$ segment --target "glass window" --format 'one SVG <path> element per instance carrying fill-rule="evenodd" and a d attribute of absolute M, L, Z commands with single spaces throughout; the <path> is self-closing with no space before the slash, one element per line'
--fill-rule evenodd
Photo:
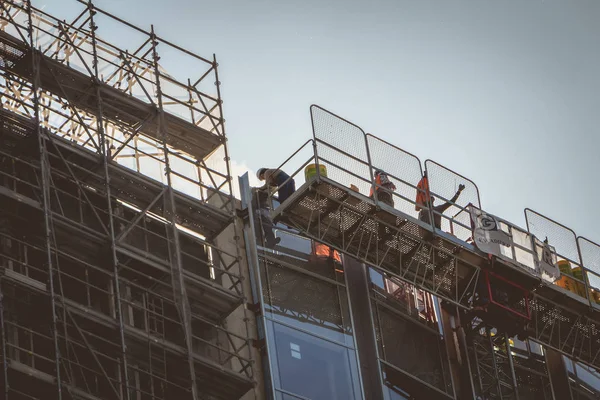
<path fill-rule="evenodd" d="M 578 363 L 576 364 L 577 368 L 576 375 L 585 383 L 589 385 L 594 388 L 600 388 L 600 375 L 594 370 L 588 367 Z"/>
<path fill-rule="evenodd" d="M 279 400 L 308 400 L 304 397 L 302 397 L 291 395 L 292 394 L 281 392 L 283 391 L 276 390 L 276 399 Z"/>
<path fill-rule="evenodd" d="M 281 238 L 281 242 L 277 245 L 282 248 L 289 249 L 307 256 L 311 254 L 311 240 L 286 232 L 282 230 L 275 230 L 275 236 Z"/>
<path fill-rule="evenodd" d="M 398 389 L 393 389 L 386 386 L 385 388 L 384 386 L 384 396 L 386 400 L 409 400 L 408 394 L 406 394 L 406 396 L 402 395 Z"/>
<path fill-rule="evenodd" d="M 369 272 L 370 278 L 372 283 L 378 286 L 383 289 L 385 288 L 383 275 L 379 272 L 372 268 L 369 268 Z"/>
<path fill-rule="evenodd" d="M 356 356 L 354 350 L 295 330 L 277 323 L 268 321 L 269 347 L 273 368 L 273 376 L 275 387 L 311 400 L 349 399 L 361 399 Z M 285 396 L 281 398 L 294 398 Z"/>

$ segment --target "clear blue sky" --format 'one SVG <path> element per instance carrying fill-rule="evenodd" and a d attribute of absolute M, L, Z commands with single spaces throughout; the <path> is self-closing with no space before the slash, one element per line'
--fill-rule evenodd
<path fill-rule="evenodd" d="M 471 178 L 479 185 L 484 209 L 524 227 L 523 208 L 528 206 L 573 228 L 578 234 L 600 242 L 600 214 L 596 204 L 600 195 L 600 77 L 600 2 L 593 0 L 429 1 L 275 0 L 163 1 L 145 0 L 95 0 L 96 5 L 144 28 L 154 24 L 158 34 L 204 56 L 218 55 L 231 156 L 237 163 L 253 169 L 278 165 L 311 135 L 309 107 L 314 102 L 347 118 L 369 131 L 424 159 L 432 159 Z M 35 5 L 47 4 L 47 11 L 64 13 L 71 0 L 34 0 Z"/>

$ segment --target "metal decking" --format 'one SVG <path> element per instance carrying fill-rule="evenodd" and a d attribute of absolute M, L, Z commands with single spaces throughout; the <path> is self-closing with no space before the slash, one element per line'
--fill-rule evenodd
<path fill-rule="evenodd" d="M 374 201 L 327 178 L 322 177 L 314 179 L 303 185 L 273 213 L 274 221 L 283 222 L 313 239 L 326 244 L 432 294 L 466 309 L 470 308 L 471 297 L 481 270 L 480 266 L 488 262 L 487 256 L 468 244 L 450 236 L 433 235 L 432 228 L 399 211 L 381 205 L 377 207 Z M 566 296 L 559 290 L 547 285 L 539 294 L 535 292 L 531 301 L 532 317 L 531 338 L 594 367 L 600 367 L 600 332 L 597 327 L 600 322 L 600 313 Z M 505 273 L 533 283 L 542 284 L 539 280 L 514 266 L 503 264 L 496 266 Z M 554 295 L 541 297 L 548 291 Z"/>

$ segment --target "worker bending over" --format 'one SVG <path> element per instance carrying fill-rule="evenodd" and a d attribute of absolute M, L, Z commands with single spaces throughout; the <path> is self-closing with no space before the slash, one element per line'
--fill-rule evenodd
<path fill-rule="evenodd" d="M 426 172 L 417 186 L 416 210 L 419 211 L 418 219 L 428 224 L 431 224 L 429 209 L 430 207 L 433 213 L 434 225 L 436 229 L 441 229 L 441 225 L 442 215 L 450 206 L 454 205 L 461 193 L 465 189 L 465 185 L 460 184 L 456 193 L 451 200 L 440 205 L 434 207 L 435 198 L 430 194 L 427 175 Z"/>
<path fill-rule="evenodd" d="M 290 176 L 280 169 L 274 169 L 260 168 L 257 173 L 257 178 L 262 181 L 265 181 L 265 185 L 260 189 L 266 189 L 267 187 L 278 188 L 278 202 L 281 204 L 295 192 L 295 181 Z"/>
<path fill-rule="evenodd" d="M 388 176 L 384 171 L 377 169 L 374 174 L 375 176 L 375 190 L 377 194 L 377 200 L 391 207 L 394 207 L 394 203 L 393 196 L 392 192 L 396 190 L 394 183 L 390 180 Z M 373 186 L 370 192 L 370 198 L 373 198 Z"/>

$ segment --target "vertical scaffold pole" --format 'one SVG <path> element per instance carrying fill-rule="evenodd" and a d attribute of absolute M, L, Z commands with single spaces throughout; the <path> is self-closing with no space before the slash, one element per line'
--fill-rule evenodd
<path fill-rule="evenodd" d="M 51 244 L 51 224 L 49 212 L 50 202 L 50 173 L 48 169 L 49 165 L 45 139 L 43 137 L 43 131 L 40 122 L 40 101 L 39 97 L 41 84 L 40 79 L 40 66 L 34 40 L 33 9 L 32 10 L 31 0 L 27 0 L 26 4 L 28 17 L 28 32 L 32 63 L 32 85 L 34 113 L 34 122 L 36 127 L 40 157 L 41 185 L 43 196 L 44 231 L 48 273 L 48 287 L 51 304 L 52 324 L 55 358 L 56 379 L 57 391 L 57 399 L 62 400 L 62 385 L 60 365 L 61 365 L 61 356 L 58 342 L 57 319 L 55 294 L 54 285 L 54 273 Z"/>
<path fill-rule="evenodd" d="M 2 348 L 2 363 L 3 373 L 4 395 L 4 399 L 8 400 L 9 387 L 8 378 L 8 365 L 6 343 L 6 337 L 4 319 L 3 295 L 1 286 L 2 282 L 2 278 L 0 278 L 0 339 L 2 342 L 1 350 Z"/>
<path fill-rule="evenodd" d="M 89 21 L 90 33 L 92 44 L 94 81 L 97 101 L 96 120 L 99 144 L 100 149 L 103 160 L 108 217 L 110 242 L 113 270 L 114 287 L 116 300 L 115 304 L 116 316 L 118 320 L 119 328 L 121 351 L 121 366 L 123 370 L 123 375 L 122 390 L 125 394 L 125 398 L 129 400 L 130 396 L 129 373 L 126 352 L 126 344 L 124 330 L 124 321 L 121 302 L 118 261 L 116 246 L 111 190 L 109 171 L 110 150 L 109 148 L 110 144 L 106 139 L 106 133 L 104 129 L 103 109 L 102 98 L 100 90 L 100 78 L 98 66 L 98 61 L 96 31 L 97 27 L 94 21 L 95 12 L 93 2 L 90 0 L 87 5 L 89 16 Z"/>
<path fill-rule="evenodd" d="M 184 331 L 191 382 L 192 396 L 194 400 L 198 400 L 198 392 L 193 355 L 193 348 L 191 326 L 191 311 L 186 292 L 180 255 L 180 249 L 178 231 L 176 225 L 176 208 L 175 201 L 171 179 L 171 172 L 169 158 L 169 152 L 167 144 L 167 130 L 164 113 L 161 84 L 160 80 L 159 57 L 157 49 L 158 43 L 153 24 L 151 27 L 151 37 L 152 51 L 155 73 L 156 92 L 158 103 L 159 131 L 158 133 L 162 143 L 165 165 L 166 182 L 167 188 L 165 195 L 165 213 L 169 214 L 167 219 L 171 228 L 171 239 L 169 239 L 169 250 L 172 278 L 172 282 L 176 304 L 177 304 Z"/>

